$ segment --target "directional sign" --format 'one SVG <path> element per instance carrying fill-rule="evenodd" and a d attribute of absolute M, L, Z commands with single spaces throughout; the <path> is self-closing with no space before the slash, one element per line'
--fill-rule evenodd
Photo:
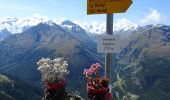
<path fill-rule="evenodd" d="M 131 1 L 133 0 L 87 0 L 87 14 L 108 14 L 117 13 L 121 13 L 126 12 L 126 11 L 130 6 L 133 2 Z"/>
<path fill-rule="evenodd" d="M 120 53 L 121 49 L 120 38 L 120 36 L 116 35 L 98 35 L 97 40 L 98 38 L 97 45 L 97 51 L 100 53 Z"/>

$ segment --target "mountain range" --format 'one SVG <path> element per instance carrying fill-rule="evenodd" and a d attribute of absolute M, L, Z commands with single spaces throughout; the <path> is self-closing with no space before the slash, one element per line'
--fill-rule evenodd
<path fill-rule="evenodd" d="M 0 18 L 0 30 L 6 29 L 11 33 L 15 34 L 20 33 L 29 28 L 33 26 L 35 26 L 42 22 L 44 22 L 51 21 L 62 27 L 67 27 L 68 29 L 72 27 L 71 25 L 64 25 L 63 23 L 69 20 L 62 19 L 60 18 L 51 20 L 48 18 L 41 16 L 34 16 L 36 17 L 20 18 L 10 17 L 12 18 L 8 17 Z M 79 26 L 83 29 L 88 33 L 95 34 L 100 34 L 105 33 L 106 26 L 105 23 L 101 23 L 97 22 L 87 23 L 83 22 L 73 21 L 73 23 L 77 24 Z M 136 24 L 132 24 L 127 22 L 128 23 L 118 23 L 121 25 L 114 25 L 114 31 L 123 31 L 121 30 L 125 31 L 131 29 L 135 30 L 137 27 L 137 25 Z"/>
<path fill-rule="evenodd" d="M 60 24 L 56 24 L 56 22 L 47 20 L 49 21 L 44 21 L 32 26 L 27 25 L 22 31 L 16 33 L 21 33 L 19 34 L 14 33 L 6 27 L 2 33 L 8 32 L 10 36 L 7 36 L 0 41 L 0 73 L 4 73 L 27 81 L 27 82 L 39 87 L 41 87 L 41 78 L 40 74 L 37 70 L 36 62 L 43 57 L 55 58 L 56 57 L 64 57 L 68 61 L 70 73 L 67 78 L 67 87 L 68 91 L 77 91 L 84 97 L 86 97 L 86 78 L 82 74 L 84 69 L 89 67 L 92 64 L 97 62 L 102 64 L 104 67 L 104 55 L 97 53 L 96 48 L 96 42 L 95 33 L 91 33 L 82 27 L 82 26 L 68 20 L 61 21 Z M 112 84 L 113 88 L 113 96 L 115 100 L 168 100 L 170 91 L 169 84 L 170 86 L 170 77 L 169 79 L 170 65 L 170 26 L 168 25 L 145 25 L 147 26 L 119 30 L 114 32 L 117 34 L 121 34 L 122 38 L 123 49 L 120 54 L 114 54 L 114 66 L 112 72 L 113 76 L 113 80 Z M 11 97 L 18 99 L 17 97 Z"/>

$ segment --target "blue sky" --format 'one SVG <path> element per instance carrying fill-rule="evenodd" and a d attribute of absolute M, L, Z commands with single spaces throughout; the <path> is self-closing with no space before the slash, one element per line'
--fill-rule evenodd
<path fill-rule="evenodd" d="M 59 18 L 63 18 L 71 20 L 76 20 L 86 22 L 98 21 L 99 22 L 105 22 L 106 16 L 105 14 L 101 15 L 86 15 L 86 4 L 87 0 L 0 0 L 0 17 L 27 17 L 32 16 L 36 14 L 49 17 L 50 19 Z M 170 0 L 133 0 L 133 2 L 134 2 L 126 13 L 116 14 L 115 15 L 115 20 L 127 19 L 128 21 L 139 24 L 158 24 L 156 23 L 165 24 L 170 24 L 170 5 Z"/>

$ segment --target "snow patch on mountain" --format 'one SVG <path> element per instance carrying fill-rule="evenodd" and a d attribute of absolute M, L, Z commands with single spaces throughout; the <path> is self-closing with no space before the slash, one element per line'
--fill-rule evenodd
<path fill-rule="evenodd" d="M 69 25 L 63 25 L 63 27 L 68 29 L 71 30 L 73 26 Z"/>
<path fill-rule="evenodd" d="M 101 34 L 105 32 L 106 28 L 105 30 L 106 26 L 105 28 L 105 23 L 99 22 L 94 22 L 90 23 L 82 22 L 84 23 L 77 21 L 72 21 L 76 24 L 77 24 L 84 29 L 89 33 L 97 34 Z"/>
<path fill-rule="evenodd" d="M 50 26 L 56 26 L 54 25 L 55 23 L 53 21 L 49 20 L 50 21 L 43 22 L 41 23 L 49 25 Z"/>
<path fill-rule="evenodd" d="M 139 26 L 137 24 L 132 22 L 125 18 L 121 19 L 119 19 L 115 21 L 113 30 L 116 31 L 117 31 L 121 30 L 126 31 L 130 29 L 135 29 Z"/>
<path fill-rule="evenodd" d="M 106 32 L 106 23 L 102 22 L 94 22 L 90 23 L 90 24 L 85 22 L 83 23 L 76 21 L 73 22 L 79 25 L 88 32 L 91 33 L 98 34 L 102 34 Z M 119 19 L 114 22 L 113 27 L 113 31 L 122 31 L 135 30 L 138 26 L 138 25 L 124 18 L 125 19 Z"/>

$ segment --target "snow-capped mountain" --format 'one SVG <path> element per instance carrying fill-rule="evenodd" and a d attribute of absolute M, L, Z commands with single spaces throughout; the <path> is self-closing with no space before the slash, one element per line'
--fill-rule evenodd
<path fill-rule="evenodd" d="M 42 22 L 50 25 L 54 23 L 55 23 L 61 27 L 65 29 L 70 30 L 73 32 L 76 31 L 83 32 L 83 33 L 85 32 L 89 34 L 89 35 L 93 35 L 102 34 L 106 32 L 106 23 L 104 22 L 95 22 L 89 23 L 74 21 L 66 20 L 62 18 L 59 18 L 51 20 L 47 17 L 41 16 L 35 16 L 31 17 L 23 18 L 18 18 L 10 17 L 12 18 L 6 17 L 0 17 L 0 33 L 2 30 L 6 30 L 11 33 L 14 34 L 20 33 L 29 28 L 33 26 L 35 26 Z M 114 34 L 125 34 L 122 36 L 126 36 L 130 34 L 134 31 L 139 30 L 144 30 L 150 27 L 154 27 L 155 26 L 160 27 L 163 25 L 153 25 L 139 26 L 136 24 L 126 19 L 123 19 L 119 20 L 115 20 L 113 28 Z"/>
<path fill-rule="evenodd" d="M 32 16 L 34 17 L 20 18 L 14 18 L 0 17 L 0 34 L 1 40 L 10 35 L 4 35 L 5 32 L 1 32 L 5 30 L 9 32 L 10 33 L 15 34 L 20 33 L 29 28 L 33 26 L 35 26 L 42 22 L 50 25 L 54 25 L 52 24 L 54 23 L 58 25 L 64 29 L 69 30 L 74 33 L 78 32 L 81 33 L 86 33 L 91 36 L 97 35 L 100 34 L 104 34 L 106 31 L 106 23 L 104 22 L 95 22 L 89 23 L 74 21 L 67 20 L 62 18 L 58 18 L 51 20 L 47 17 L 41 16 Z M 121 34 L 122 37 L 126 37 L 133 33 L 134 31 L 139 30 L 145 30 L 151 27 L 156 27 L 154 26 L 160 27 L 163 25 L 153 25 L 139 26 L 136 24 L 125 19 L 120 19 L 122 20 L 118 20 L 114 21 L 114 24 L 113 28 L 114 34 Z M 3 33 L 3 35 L 1 34 Z"/>
<path fill-rule="evenodd" d="M 48 18 L 44 17 L 35 17 L 21 18 L 11 18 L 3 17 L 1 18 L 0 19 L 0 30 L 2 30 L 6 28 L 9 32 L 14 33 L 12 34 L 20 33 L 25 30 L 32 26 L 34 26 L 40 23 L 40 22 L 44 22 L 49 20 Z"/>
<path fill-rule="evenodd" d="M 35 17 L 19 18 L 14 18 L 0 17 L 0 30 L 2 30 L 6 28 L 9 32 L 14 33 L 12 34 L 20 33 L 29 28 L 30 27 L 35 26 L 40 23 L 43 22 L 47 22 L 51 20 L 48 18 L 49 17 L 39 16 L 33 16 Z M 64 28 L 70 29 L 70 30 L 74 27 L 75 29 L 75 26 L 78 30 L 80 29 L 84 29 L 87 33 L 96 34 L 100 34 L 105 33 L 106 27 L 105 23 L 94 22 L 90 23 L 83 23 L 75 21 L 71 22 L 71 21 L 60 18 L 56 19 L 54 19 L 52 20 L 51 21 L 59 25 Z M 114 27 L 114 31 L 124 30 L 135 29 L 137 28 L 137 25 L 129 22 L 125 20 L 117 22 L 115 22 Z"/>

